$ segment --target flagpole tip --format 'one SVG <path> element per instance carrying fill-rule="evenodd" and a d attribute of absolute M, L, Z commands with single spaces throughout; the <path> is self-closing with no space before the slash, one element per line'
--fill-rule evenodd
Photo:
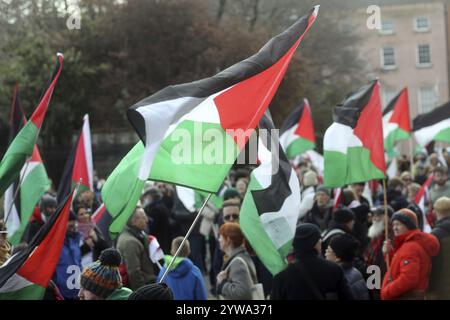
<path fill-rule="evenodd" d="M 315 7 L 314 5 L 314 10 L 313 14 L 316 18 L 317 17 L 320 7 L 320 5 L 316 5 Z"/>

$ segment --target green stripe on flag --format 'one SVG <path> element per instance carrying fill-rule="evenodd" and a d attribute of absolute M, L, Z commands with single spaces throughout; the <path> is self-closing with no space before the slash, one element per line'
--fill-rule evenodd
<path fill-rule="evenodd" d="M 40 162 L 33 170 L 28 173 L 24 179 L 20 189 L 21 197 L 21 205 L 20 212 L 21 224 L 19 228 L 8 240 L 14 245 L 19 244 L 25 229 L 36 205 L 39 201 L 41 197 L 51 186 L 50 180 L 48 178 L 44 165 Z"/>
<path fill-rule="evenodd" d="M 145 183 L 145 181 L 138 179 L 138 173 L 140 166 L 144 149 L 142 142 L 138 142 L 122 160 L 109 177 L 102 189 L 102 198 L 113 220 L 109 228 L 112 238 L 115 238 L 123 229 L 134 210 L 139 199 Z"/>
<path fill-rule="evenodd" d="M 20 131 L 13 140 L 0 163 L 0 195 L 3 195 L 6 190 L 19 176 L 22 168 L 26 160 L 32 153 L 38 129 L 30 120 Z"/>
<path fill-rule="evenodd" d="M 400 128 L 398 128 L 389 133 L 389 134 L 384 140 L 384 145 L 385 149 L 389 156 L 395 156 L 395 152 L 394 147 L 396 142 L 400 140 L 409 139 L 411 135 L 410 133 Z"/>
<path fill-rule="evenodd" d="M 209 123 L 201 123 L 188 120 L 185 120 L 167 137 L 163 141 L 153 162 L 150 174 L 150 180 L 163 181 L 196 189 L 215 193 L 223 182 L 223 179 L 233 164 L 240 151 L 238 147 L 231 136 L 227 134 L 219 124 Z"/>
<path fill-rule="evenodd" d="M 435 136 L 433 140 L 437 141 L 441 141 L 450 143 L 450 128 L 445 128 L 447 129 L 442 130 Z"/>
<path fill-rule="evenodd" d="M 274 275 L 282 271 L 287 265 L 286 257 L 291 247 L 291 242 L 285 244 L 278 250 L 264 228 L 253 199 L 250 192 L 253 190 L 259 190 L 263 189 L 254 176 L 251 177 L 247 193 L 241 207 L 240 224 L 242 231 L 259 258 L 269 271 Z"/>
<path fill-rule="evenodd" d="M 309 140 L 300 137 L 300 138 L 297 139 L 291 142 L 287 148 L 286 153 L 287 158 L 290 160 L 294 158 L 299 155 L 300 155 L 309 150 L 313 150 L 315 147 L 315 143 Z"/>
<path fill-rule="evenodd" d="M 20 289 L 15 291 L 7 292 L 0 293 L 0 300 L 42 300 L 44 296 L 45 292 L 45 288 L 35 284 L 33 284 Z"/>
<path fill-rule="evenodd" d="M 381 179 L 385 178 L 384 173 L 372 164 L 370 157 L 370 151 L 362 147 L 351 147 L 347 149 L 347 155 L 343 153 L 335 151 L 325 151 L 324 154 L 325 162 L 324 185 L 328 187 L 339 187 L 350 183 L 363 182 L 375 179 Z"/>

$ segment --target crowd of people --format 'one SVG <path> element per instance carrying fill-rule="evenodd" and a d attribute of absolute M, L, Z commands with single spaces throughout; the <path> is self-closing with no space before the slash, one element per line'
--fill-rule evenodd
<path fill-rule="evenodd" d="M 355 183 L 339 190 L 323 187 L 321 175 L 308 158 L 296 159 L 295 168 L 301 187 L 301 200 L 297 227 L 286 269 L 274 276 L 269 272 L 248 243 L 239 225 L 242 201 L 246 193 L 251 173 L 247 168 L 232 169 L 218 196 L 220 205 L 208 203 L 192 233 L 180 249 L 183 238 L 197 213 L 180 209 L 180 200 L 173 185 L 157 182 L 148 182 L 137 206 L 120 235 L 113 241 L 98 228 L 91 218 L 101 204 L 101 185 L 97 179 L 94 191 L 86 190 L 80 193 L 73 205 L 60 258 L 51 282 L 47 289 L 45 299 L 90 300 L 117 299 L 161 299 L 194 300 L 219 299 L 244 300 L 262 297 L 269 299 L 347 300 L 406 299 L 450 299 L 450 185 L 448 174 L 450 158 L 446 152 L 443 157 L 419 153 L 411 169 L 406 161 L 399 166 L 399 176 L 389 177 L 385 191 L 381 182 Z M 56 209 L 57 205 L 56 195 L 50 191 L 42 197 L 29 222 L 20 244 L 13 246 L 8 242 L 6 230 L 0 234 L 0 266 L 12 255 L 26 247 Z M 422 202 L 417 202 L 423 186 L 431 174 L 432 180 Z M 155 239 L 159 245 L 160 255 L 152 254 L 149 243 Z M 163 284 L 158 283 L 171 265 Z M 180 248 L 179 254 L 171 264 L 172 258 Z"/>

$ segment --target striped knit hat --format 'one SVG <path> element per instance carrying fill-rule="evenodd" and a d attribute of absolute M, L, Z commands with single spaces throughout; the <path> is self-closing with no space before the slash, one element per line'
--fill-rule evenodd
<path fill-rule="evenodd" d="M 412 211 L 408 209 L 404 208 L 394 213 L 396 214 L 394 214 L 391 219 L 393 221 L 397 220 L 401 222 L 403 224 L 410 230 L 414 230 L 418 228 L 418 220 L 416 214 Z"/>
<path fill-rule="evenodd" d="M 100 255 L 99 260 L 88 266 L 81 275 L 80 283 L 81 287 L 104 299 L 106 299 L 115 290 L 122 287 L 122 281 L 119 270 L 119 266 L 121 262 L 121 254 L 116 250 L 111 248 L 103 251 Z"/>

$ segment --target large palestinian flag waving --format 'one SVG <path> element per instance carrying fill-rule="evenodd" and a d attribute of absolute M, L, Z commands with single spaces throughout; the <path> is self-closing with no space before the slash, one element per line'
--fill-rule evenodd
<path fill-rule="evenodd" d="M 260 120 L 260 134 L 258 142 L 258 159 L 261 164 L 252 171 L 249 186 L 241 207 L 240 224 L 242 231 L 259 258 L 274 276 L 286 267 L 286 257 L 290 250 L 298 219 L 300 202 L 300 188 L 298 179 L 285 154 L 276 136 L 270 131 L 274 128 L 269 112 Z M 263 135 L 261 129 L 266 130 Z"/>
<path fill-rule="evenodd" d="M 445 142 L 450 143 L 450 102 L 449 102 L 435 109 L 428 113 L 417 116 L 413 121 L 413 129 L 416 140 L 420 145 L 425 147 L 427 145 L 432 141 L 441 141 Z"/>
<path fill-rule="evenodd" d="M 334 123 L 325 131 L 324 142 L 324 155 L 325 159 L 324 182 L 327 187 L 339 187 L 351 183 L 368 181 L 374 179 L 381 179 L 385 177 L 386 168 L 384 154 L 381 106 L 379 92 L 380 86 L 378 81 L 374 81 L 347 96 L 342 103 L 335 107 L 333 114 Z"/>
<path fill-rule="evenodd" d="M 120 232 L 136 204 L 147 179 L 163 181 L 213 193 L 217 192 L 231 166 L 251 135 L 274 95 L 301 40 L 316 18 L 319 7 L 315 8 L 284 32 L 270 40 L 257 54 L 228 68 L 213 77 L 186 84 L 170 86 L 141 101 L 128 110 L 128 117 L 142 140 L 132 149 L 111 174 L 102 190 L 102 197 L 114 220 L 110 228 L 111 233 Z"/>
<path fill-rule="evenodd" d="M 38 150 L 35 144 L 31 158 L 23 165 L 20 175 L 14 183 L 9 186 L 5 193 L 4 202 L 4 209 L 8 234 L 8 240 L 14 245 L 19 243 L 23 233 L 35 206 L 41 197 L 50 187 L 50 182 Z M 16 86 L 13 101 L 10 119 L 10 144 L 12 142 L 20 130 L 26 122 L 24 114 L 20 104 L 18 89 Z M 16 189 L 20 186 L 20 190 Z"/>
<path fill-rule="evenodd" d="M 280 142 L 284 150 L 286 150 L 286 155 L 289 160 L 293 159 L 297 156 L 303 154 L 305 151 L 314 149 L 316 144 L 314 129 L 309 103 L 306 97 L 299 106 L 293 110 L 284 123 L 281 129 Z"/>
<path fill-rule="evenodd" d="M 410 138 L 411 134 L 411 129 L 409 107 L 408 91 L 405 87 L 387 106 L 383 113 L 383 126 L 384 146 L 387 153 L 391 156 L 395 156 L 394 146 L 397 141 Z"/>
<path fill-rule="evenodd" d="M 39 131 L 41 127 L 55 86 L 61 72 L 63 58 L 62 54 L 58 54 L 56 68 L 49 86 L 41 99 L 39 104 L 30 118 L 30 119 L 17 135 L 8 148 L 0 163 L 0 195 L 3 195 L 5 191 L 19 176 L 20 172 L 28 157 L 31 156 L 36 142 Z"/>
<path fill-rule="evenodd" d="M 93 190 L 93 165 L 91 141 L 91 136 L 90 132 L 89 119 L 88 115 L 83 116 L 83 126 L 81 132 L 78 137 L 76 142 L 73 147 L 66 162 L 62 177 L 57 191 L 59 204 L 68 195 L 78 182 L 81 182 L 79 190 L 81 191 L 86 190 Z"/>
<path fill-rule="evenodd" d="M 73 192 L 50 218 L 34 237 L 29 246 L 11 257 L 0 269 L 0 299 L 7 300 L 38 300 L 43 298 L 45 291 L 58 263 L 63 245 L 67 227 L 70 209 L 73 197 Z"/>

